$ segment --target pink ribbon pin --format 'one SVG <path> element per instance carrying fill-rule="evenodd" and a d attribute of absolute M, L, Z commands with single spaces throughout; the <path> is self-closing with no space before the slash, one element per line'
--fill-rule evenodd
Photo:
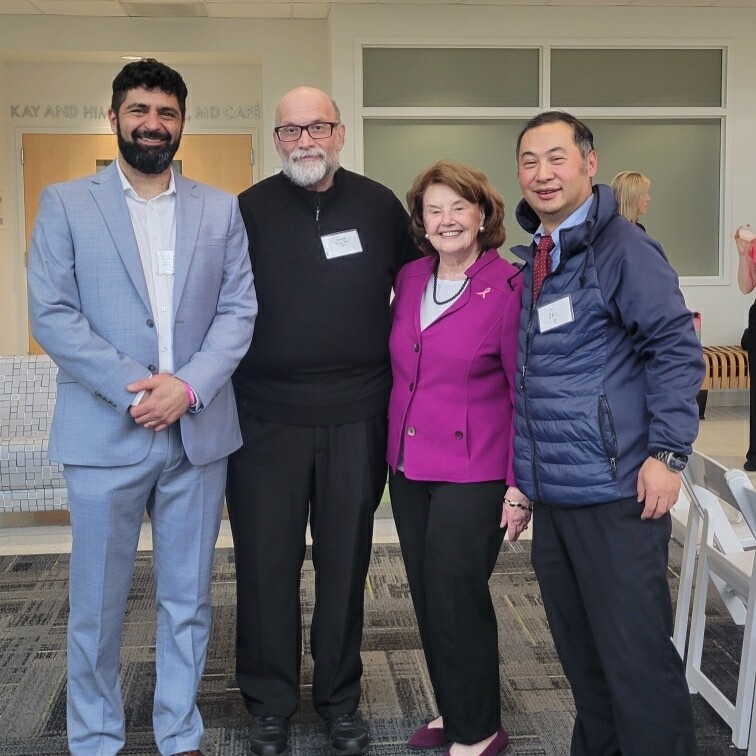
<path fill-rule="evenodd" d="M 488 287 L 482 291 L 476 293 L 480 296 L 485 300 L 486 294 L 490 293 L 491 289 L 492 288 Z"/>

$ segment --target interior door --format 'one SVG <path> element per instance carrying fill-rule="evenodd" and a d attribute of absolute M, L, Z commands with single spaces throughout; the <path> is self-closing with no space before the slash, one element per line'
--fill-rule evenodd
<path fill-rule="evenodd" d="M 22 141 L 24 157 L 23 170 L 26 249 L 28 253 L 32 233 L 42 190 L 46 185 L 90 175 L 110 163 L 117 156 L 117 142 L 114 134 L 23 134 Z M 252 134 L 184 134 L 174 161 L 175 169 L 195 180 L 238 194 L 252 184 Z M 29 354 L 38 354 L 44 352 L 29 333 Z"/>

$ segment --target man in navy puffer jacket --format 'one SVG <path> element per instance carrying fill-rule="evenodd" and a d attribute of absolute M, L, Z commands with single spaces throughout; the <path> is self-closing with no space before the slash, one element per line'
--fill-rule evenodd
<path fill-rule="evenodd" d="M 535 237 L 533 245 L 512 250 L 526 262 L 518 364 L 521 373 L 516 403 L 515 474 L 518 487 L 534 501 L 533 562 L 557 650 L 573 692 L 577 711 L 571 756 L 690 756 L 695 753 L 692 713 L 682 663 L 671 642 L 672 610 L 666 574 L 671 521 L 669 511 L 679 495 L 680 477 L 698 430 L 697 394 L 704 374 L 701 351 L 674 272 L 657 242 L 620 216 L 610 187 L 591 184 L 598 165 L 591 131 L 568 113 L 552 111 L 535 116 L 522 128 L 517 145 L 518 175 L 524 198 L 516 210 L 519 223 Z M 542 237 L 549 235 L 553 242 L 541 291 L 533 296 L 534 257 Z"/>

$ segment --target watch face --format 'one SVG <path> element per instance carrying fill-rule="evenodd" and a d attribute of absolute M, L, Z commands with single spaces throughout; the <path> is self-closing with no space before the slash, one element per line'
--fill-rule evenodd
<path fill-rule="evenodd" d="M 687 461 L 678 456 L 673 454 L 669 454 L 666 461 L 667 465 L 670 469 L 674 471 L 681 472 L 686 468 Z"/>

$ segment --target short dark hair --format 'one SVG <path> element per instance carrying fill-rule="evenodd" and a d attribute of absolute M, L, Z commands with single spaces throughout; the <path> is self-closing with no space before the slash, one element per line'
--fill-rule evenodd
<path fill-rule="evenodd" d="M 478 232 L 478 240 L 483 251 L 493 247 L 498 249 L 505 241 L 506 235 L 503 223 L 504 217 L 504 204 L 501 195 L 493 186 L 485 174 L 476 168 L 451 160 L 441 160 L 420 173 L 415 179 L 411 188 L 406 195 L 411 225 L 411 232 L 417 244 L 426 255 L 434 255 L 435 251 L 430 243 L 425 237 L 425 229 L 423 221 L 423 197 L 426 189 L 433 184 L 444 184 L 468 202 L 478 205 L 484 213 L 483 230 Z"/>
<path fill-rule="evenodd" d="M 125 65 L 113 81 L 111 107 L 116 114 L 124 101 L 128 92 L 133 89 L 142 88 L 149 90 L 158 90 L 170 95 L 176 96 L 182 117 L 185 118 L 186 100 L 188 92 L 185 82 L 178 72 L 164 64 L 152 58 L 148 58 Z"/>
<path fill-rule="evenodd" d="M 561 122 L 571 126 L 573 130 L 573 140 L 584 159 L 594 150 L 593 139 L 593 134 L 586 124 L 569 113 L 562 111 L 553 110 L 543 112 L 535 116 L 525 123 L 518 136 L 516 146 L 516 159 L 519 160 L 520 147 L 523 136 L 529 131 L 544 125 Z"/>

